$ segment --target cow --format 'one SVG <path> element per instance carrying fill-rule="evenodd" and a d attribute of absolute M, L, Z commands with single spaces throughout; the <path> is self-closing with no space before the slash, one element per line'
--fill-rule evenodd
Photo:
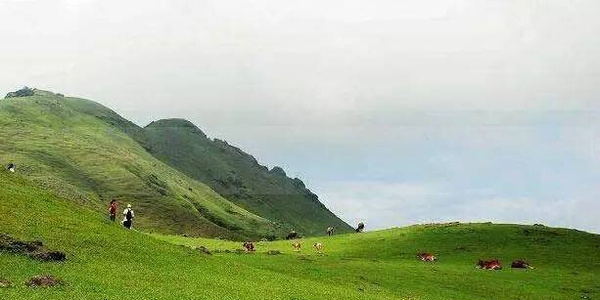
<path fill-rule="evenodd" d="M 511 268 L 526 269 L 535 269 L 529 263 L 523 260 L 516 260 L 512 262 L 511 267 Z"/>
<path fill-rule="evenodd" d="M 355 230 L 356 233 L 362 233 L 364 229 L 365 226 L 363 222 L 359 222 L 361 223 L 358 223 L 358 227 Z"/>
<path fill-rule="evenodd" d="M 12 163 L 11 163 L 7 166 L 7 170 L 11 172 L 15 172 L 15 170 L 16 166 Z"/>
<path fill-rule="evenodd" d="M 250 241 L 247 241 L 243 243 L 243 247 L 248 251 L 250 252 L 255 251 L 254 243 Z"/>
<path fill-rule="evenodd" d="M 286 237 L 287 240 L 296 239 L 298 237 L 298 233 L 294 230 L 292 230 Z"/>
<path fill-rule="evenodd" d="M 421 261 L 425 261 L 432 262 L 437 261 L 437 257 L 434 254 L 430 253 L 422 252 L 417 255 L 417 258 L 421 260 Z"/>
<path fill-rule="evenodd" d="M 296 241 L 297 242 L 292 243 L 292 244 L 294 251 L 300 251 L 301 247 L 301 243 L 300 243 Z"/>
<path fill-rule="evenodd" d="M 502 268 L 500 261 L 498 259 L 494 259 L 486 261 L 480 259 L 477 264 L 477 267 L 486 270 L 501 270 Z"/>
<path fill-rule="evenodd" d="M 335 231 L 334 227 L 328 227 L 326 231 L 326 232 L 328 235 L 329 236 L 333 235 L 334 229 Z"/>
<path fill-rule="evenodd" d="M 313 245 L 315 249 L 319 252 L 321 252 L 322 251 L 324 247 L 322 243 L 318 242 Z"/>

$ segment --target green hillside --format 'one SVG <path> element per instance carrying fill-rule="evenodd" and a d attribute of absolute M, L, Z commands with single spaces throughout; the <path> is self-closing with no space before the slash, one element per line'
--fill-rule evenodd
<path fill-rule="evenodd" d="M 226 142 L 217 139 L 211 140 L 197 127 L 189 121 L 178 119 L 154 121 L 143 130 L 142 143 L 149 152 L 164 162 L 177 168 L 189 176 L 207 184 L 225 198 L 256 214 L 276 222 L 280 228 L 287 230 L 294 229 L 305 235 L 323 235 L 325 227 L 334 226 L 340 232 L 351 232 L 351 228 L 327 209 L 318 199 L 318 197 L 305 187 L 304 183 L 299 178 L 289 179 L 281 168 L 275 167 L 271 170 L 259 164 L 255 158 Z"/>
<path fill-rule="evenodd" d="M 27 97 L 8 98 L 0 101 L 0 162 L 5 165 L 13 161 L 17 166 L 17 173 L 50 190 L 87 207 L 104 212 L 110 199 L 115 198 L 121 202 L 121 211 L 127 203 L 131 203 L 138 214 L 134 226 L 151 231 L 234 238 L 269 236 L 276 233 L 275 224 L 233 204 L 199 181 L 190 178 L 155 158 L 130 137 L 135 133 L 136 127 L 110 110 L 92 101 L 66 97 L 48 92 L 35 90 L 35 95 Z"/>
<path fill-rule="evenodd" d="M 466 299 L 595 299 L 600 297 L 600 236 L 577 231 L 534 226 L 475 224 L 416 226 L 369 233 L 302 239 L 303 249 L 298 253 L 292 251 L 289 241 L 259 243 L 255 254 L 228 253 L 224 251 L 240 248 L 239 243 L 218 240 L 152 235 L 126 230 L 108 221 L 104 215 L 36 187 L 18 174 L 0 172 L 0 232 L 22 240 L 40 240 L 50 248 L 66 252 L 67 260 L 62 263 L 39 262 L 22 255 L 0 251 L 0 279 L 11 281 L 12 287 L 0 288 L 0 299 L 305 299 Z M 62 279 L 66 285 L 50 288 L 29 288 L 24 283 L 29 277 L 40 274 L 51 274 Z M 498 257 L 506 267 L 500 271 L 485 271 L 474 268 L 476 259 Z M 527 259 L 537 268 L 533 270 L 512 270 L 507 265 L 515 258 Z M 431 251 L 437 253 L 438 263 L 424 263 L 414 259 L 417 251 Z M 190 247 L 182 247 L 175 244 L 191 246 L 205 245 L 214 255 L 206 255 Z M 321 256 L 309 246 L 315 241 L 323 242 L 325 248 Z M 281 255 L 265 255 L 270 248 L 282 251 Z"/>
<path fill-rule="evenodd" d="M 340 233 L 350 232 L 351 228 L 327 209 L 300 179 L 287 177 L 284 171 L 277 167 L 270 170 L 260 164 L 250 155 L 220 140 L 211 140 L 192 123 L 181 119 L 161 120 L 142 128 L 96 102 L 34 89 L 24 89 L 8 95 L 6 99 L 0 100 L 1 136 L 6 141 L 0 148 L 0 163 L 15 162 L 21 172 L 38 184 L 53 189 L 61 195 L 100 210 L 105 210 L 106 202 L 113 197 L 135 204 L 141 213 L 138 225 L 147 230 L 158 230 L 193 235 L 235 237 L 278 237 L 294 229 L 302 235 L 323 235 L 325 227 L 334 226 Z"/>

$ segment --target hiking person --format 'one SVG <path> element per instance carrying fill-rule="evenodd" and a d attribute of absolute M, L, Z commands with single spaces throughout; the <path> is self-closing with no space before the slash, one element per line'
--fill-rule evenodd
<path fill-rule="evenodd" d="M 12 163 L 10 163 L 7 168 L 7 170 L 14 173 L 15 171 L 16 166 Z"/>
<path fill-rule="evenodd" d="M 290 233 L 286 236 L 286 240 L 295 239 L 298 237 L 298 233 L 294 230 L 292 229 Z"/>
<path fill-rule="evenodd" d="M 110 220 L 114 222 L 116 219 L 116 214 L 118 209 L 118 205 L 115 199 L 110 200 L 109 211 Z"/>
<path fill-rule="evenodd" d="M 355 229 L 356 233 L 362 233 L 364 229 L 365 226 L 363 222 L 359 222 L 361 223 L 358 223 L 358 227 Z"/>
<path fill-rule="evenodd" d="M 132 207 L 131 204 L 128 204 L 126 209 L 123 212 L 124 218 L 122 222 L 123 226 L 127 228 L 127 229 L 131 229 L 132 225 L 132 222 L 135 217 L 133 210 L 130 208 Z"/>
<path fill-rule="evenodd" d="M 326 233 L 327 231 L 328 236 L 329 236 L 333 235 L 334 229 L 335 231 L 334 227 L 328 227 Z"/>

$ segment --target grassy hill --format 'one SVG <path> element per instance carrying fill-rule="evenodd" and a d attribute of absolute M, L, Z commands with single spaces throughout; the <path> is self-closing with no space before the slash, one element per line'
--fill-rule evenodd
<path fill-rule="evenodd" d="M 126 230 L 111 222 L 102 214 L 34 186 L 18 174 L 0 172 L 0 231 L 22 240 L 41 240 L 50 248 L 67 252 L 67 260 L 62 263 L 39 262 L 24 256 L 0 251 L 0 278 L 12 281 L 13 287 L 0 289 L 0 299 L 289 299 L 508 299 L 595 299 L 600 297 L 600 236 L 577 231 L 534 226 L 479 224 L 415 226 L 361 234 L 352 234 L 302 239 L 303 248 L 300 253 L 292 252 L 289 241 L 259 243 L 255 254 L 227 253 L 223 250 L 239 249 L 241 244 L 222 240 L 158 235 Z M 66 286 L 49 288 L 29 288 L 23 284 L 29 277 L 39 274 L 51 274 L 65 280 Z M 500 258 L 506 267 L 500 271 L 484 271 L 473 268 L 477 258 Z M 536 270 L 512 270 L 506 265 L 514 258 L 528 259 Z M 413 254 L 422 250 L 435 252 L 440 260 L 436 263 L 424 263 L 416 260 Z M 326 246 L 321 256 L 309 246 L 317 241 Z M 213 251 L 214 255 L 206 255 L 191 247 L 203 245 Z M 265 255 L 270 248 L 282 251 L 281 255 Z"/>
<path fill-rule="evenodd" d="M 0 100 L 0 162 L 5 165 L 11 162 L 17 163 L 17 173 L 58 194 L 97 211 L 106 212 L 109 199 L 116 198 L 121 202 L 121 211 L 127 202 L 133 204 L 137 214 L 135 226 L 144 230 L 207 236 L 219 236 L 239 239 L 250 236 L 272 236 L 277 230 L 274 223 L 247 211 L 230 202 L 199 181 L 192 179 L 155 158 L 130 136 L 135 134 L 136 126 L 105 107 L 88 100 L 65 97 L 48 92 L 36 90 L 34 96 L 11 98 Z"/>
<path fill-rule="evenodd" d="M 277 167 L 270 170 L 260 164 L 250 155 L 220 140 L 211 140 L 191 122 L 178 119 L 155 121 L 144 129 L 96 102 L 34 89 L 23 89 L 28 93 L 8 93 L 11 97 L 0 101 L 0 137 L 5 141 L 0 147 L 0 164 L 17 163 L 19 171 L 38 184 L 52 189 L 61 195 L 100 210 L 105 210 L 106 202 L 112 197 L 134 204 L 141 214 L 137 224 L 145 229 L 205 236 L 220 236 L 232 238 L 281 236 L 294 229 L 305 235 L 323 235 L 325 227 L 334 226 L 341 232 L 350 232 L 351 228 L 327 209 L 300 179 L 287 177 L 284 171 Z"/>
<path fill-rule="evenodd" d="M 177 168 L 189 176 L 205 183 L 227 199 L 256 214 L 276 222 L 279 226 L 287 231 L 294 229 L 305 235 L 323 235 L 326 227 L 335 226 L 340 233 L 349 232 L 353 229 L 334 215 L 319 201 L 317 196 L 307 189 L 299 178 L 289 178 L 281 168 L 275 167 L 271 170 L 259 164 L 255 158 L 226 142 L 217 139 L 211 140 L 197 127 L 188 121 L 179 119 L 168 119 L 153 122 L 143 129 L 142 143 L 147 150 L 162 161 Z"/>

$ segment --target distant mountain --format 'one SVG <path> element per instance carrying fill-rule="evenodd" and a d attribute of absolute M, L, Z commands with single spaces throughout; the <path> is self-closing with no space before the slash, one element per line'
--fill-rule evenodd
<path fill-rule="evenodd" d="M 280 236 L 292 228 L 303 234 L 323 234 L 326 227 L 335 225 L 341 231 L 350 230 L 348 226 L 325 208 L 300 180 L 287 178 L 280 167 L 269 171 L 249 155 L 223 141 L 208 139 L 195 125 L 183 120 L 162 120 L 142 128 L 118 115 L 113 111 L 95 102 L 29 88 L 8 94 L 0 103 L 0 164 L 16 163 L 19 174 L 62 196 L 99 211 L 105 211 L 109 198 L 118 198 L 123 209 L 126 203 L 132 203 L 137 211 L 136 227 L 158 232 L 221 237 L 236 239 Z"/>
<path fill-rule="evenodd" d="M 164 162 L 175 167 L 189 176 L 205 183 L 224 197 L 249 211 L 275 222 L 281 228 L 288 230 L 294 229 L 302 234 L 313 235 L 323 234 L 328 226 L 335 226 L 339 232 L 347 232 L 353 229 L 328 210 L 300 179 L 287 177 L 285 172 L 281 167 L 268 168 L 259 164 L 254 157 L 222 140 L 209 138 L 197 127 L 189 121 L 180 119 L 166 119 L 153 122 L 144 128 L 143 135 L 139 140 L 150 153 Z"/>

